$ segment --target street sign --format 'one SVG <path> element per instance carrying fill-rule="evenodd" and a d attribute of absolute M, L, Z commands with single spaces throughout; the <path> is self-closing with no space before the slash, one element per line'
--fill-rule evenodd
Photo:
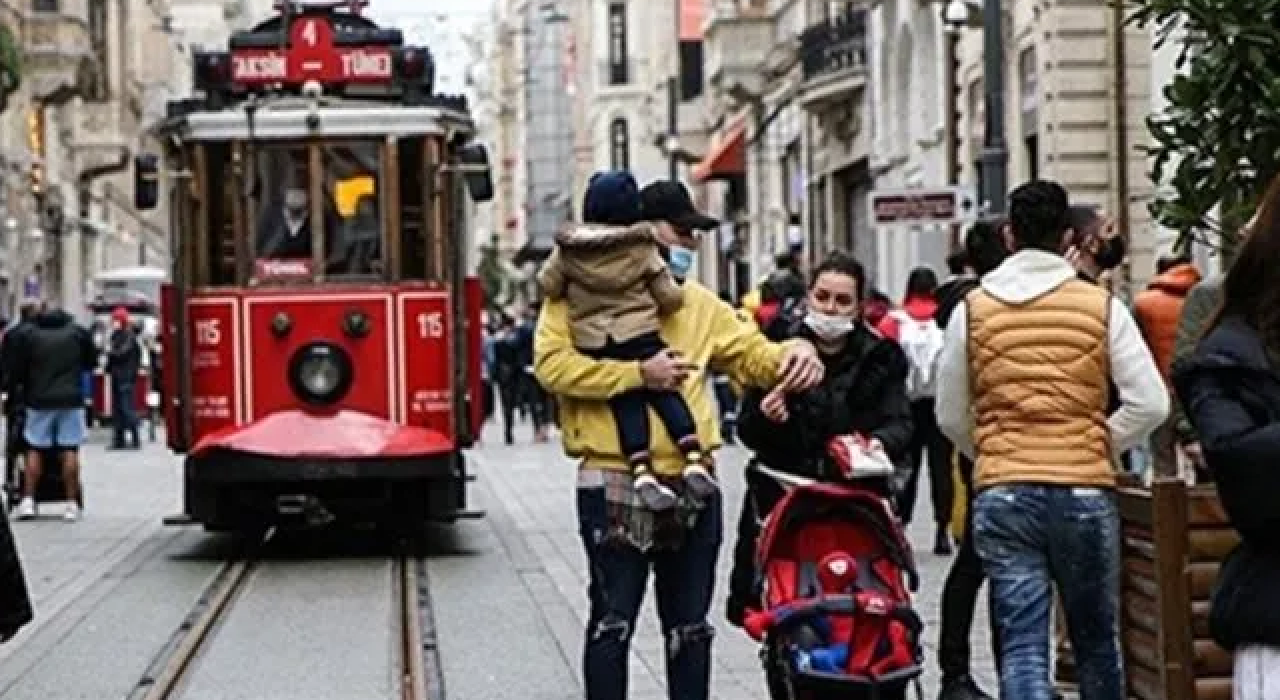
<path fill-rule="evenodd" d="M 972 221 L 979 216 L 979 206 L 977 198 L 970 188 L 958 186 L 939 188 L 915 188 L 895 190 L 875 190 L 870 193 L 870 218 L 874 226 L 923 225 L 948 225 Z"/>

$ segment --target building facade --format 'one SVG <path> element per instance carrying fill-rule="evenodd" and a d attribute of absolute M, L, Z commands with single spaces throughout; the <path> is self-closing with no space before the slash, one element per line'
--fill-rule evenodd
<path fill-rule="evenodd" d="M 947 162 L 952 156 L 947 127 L 947 101 L 953 94 L 946 89 L 949 74 L 948 57 L 952 39 L 943 22 L 944 5 L 913 0 L 884 0 L 870 5 L 869 38 L 870 105 L 872 154 L 868 165 L 877 190 L 936 189 L 955 184 L 956 172 Z M 874 227 L 863 217 L 855 236 L 863 236 L 854 246 L 872 268 L 876 286 L 896 300 L 905 292 L 906 279 L 913 267 L 926 266 L 945 277 L 945 259 L 952 247 L 952 226 L 944 224 Z M 850 205 L 865 213 L 869 205 L 865 193 L 858 193 Z"/>
<path fill-rule="evenodd" d="M 703 159 L 694 172 L 715 212 L 727 222 L 718 239 L 716 278 L 721 287 L 738 297 L 753 288 L 774 266 L 778 253 L 798 252 L 811 263 L 833 247 L 854 251 L 872 267 L 876 249 L 865 231 L 871 182 L 867 60 L 867 11 L 864 3 L 814 0 L 723 0 L 713 3 L 703 30 L 707 57 L 705 70 L 712 135 Z"/>
<path fill-rule="evenodd" d="M 528 0 L 498 0 L 493 4 L 487 35 L 480 38 L 485 67 L 483 84 L 477 86 L 476 101 L 479 134 L 489 150 L 495 188 L 494 198 L 489 206 L 491 226 L 489 243 L 497 245 L 504 259 L 510 259 L 526 242 L 524 225 L 526 221 L 527 171 L 525 154 L 526 92 L 523 85 L 526 70 L 524 45 L 526 38 L 523 19 Z"/>
<path fill-rule="evenodd" d="M 1011 186 L 1038 177 L 1061 181 L 1075 201 L 1099 206 L 1116 219 L 1119 229 L 1128 236 L 1130 255 L 1113 279 L 1118 292 L 1128 295 L 1141 288 L 1153 272 L 1160 237 L 1146 208 L 1153 191 L 1147 158 L 1140 148 L 1151 140 L 1144 121 L 1152 108 L 1152 45 L 1150 31 L 1125 24 L 1125 5 L 1101 0 L 1066 3 L 1005 3 L 1005 135 L 1009 146 L 1008 181 Z M 958 41 L 959 179 L 981 188 L 980 161 L 985 128 L 980 5 L 971 4 L 969 26 L 960 29 Z"/>
<path fill-rule="evenodd" d="M 574 51 L 573 86 L 575 135 L 574 202 L 577 209 L 591 173 L 604 169 L 629 169 L 641 184 L 662 178 L 688 179 L 689 169 L 706 146 L 707 130 L 703 93 L 703 43 L 701 30 L 708 0 L 608 0 L 604 2 L 577 0 L 573 3 Z"/>
<path fill-rule="evenodd" d="M 168 264 L 167 210 L 139 214 L 132 208 L 131 163 L 133 154 L 159 148 L 146 134 L 146 127 L 162 115 L 165 101 L 181 92 L 191 65 L 176 41 L 167 3 L 143 0 L 4 0 L 0 5 L 0 22 L 15 38 L 22 55 L 21 83 L 0 118 L 0 143 L 2 206 L 8 268 L 0 306 L 8 310 L 23 297 L 41 297 L 60 304 L 73 313 L 82 313 L 98 270 L 142 264 Z"/>

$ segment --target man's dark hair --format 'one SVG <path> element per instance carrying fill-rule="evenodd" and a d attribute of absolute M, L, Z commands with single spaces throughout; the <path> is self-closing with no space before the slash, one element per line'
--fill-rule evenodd
<path fill-rule="evenodd" d="M 788 251 L 776 254 L 774 259 L 775 269 L 796 270 L 798 267 L 798 256 L 793 252 Z"/>
<path fill-rule="evenodd" d="M 1005 221 L 999 221 L 979 221 L 972 226 L 966 235 L 965 246 L 971 266 L 977 276 L 984 276 L 999 266 L 1010 253 L 1001 234 Z"/>
<path fill-rule="evenodd" d="M 1070 225 L 1068 197 L 1066 190 L 1054 181 L 1036 180 L 1021 185 L 1013 190 L 1009 197 L 1009 218 L 1014 239 L 1020 249 L 1033 249 L 1055 253 L 1060 253 L 1064 235 Z"/>
<path fill-rule="evenodd" d="M 855 258 L 847 253 L 839 251 L 833 251 L 826 256 L 813 271 L 810 280 L 810 288 L 823 273 L 837 273 L 852 277 L 855 281 L 855 286 L 858 299 L 863 299 L 866 292 L 866 275 L 864 266 Z"/>
<path fill-rule="evenodd" d="M 970 264 L 969 257 L 965 250 L 957 250 L 948 255 L 946 262 L 950 275 L 961 275 L 965 273 Z"/>
<path fill-rule="evenodd" d="M 931 268 L 923 266 L 912 269 L 908 277 L 904 299 L 915 298 L 932 298 L 938 286 L 937 276 Z"/>
<path fill-rule="evenodd" d="M 1073 205 L 1068 208 L 1068 227 L 1081 236 L 1092 234 L 1101 221 L 1100 209 L 1092 205 Z"/>
<path fill-rule="evenodd" d="M 867 301 L 869 301 L 892 305 L 892 300 L 888 295 L 878 289 L 872 289 L 867 295 Z"/>

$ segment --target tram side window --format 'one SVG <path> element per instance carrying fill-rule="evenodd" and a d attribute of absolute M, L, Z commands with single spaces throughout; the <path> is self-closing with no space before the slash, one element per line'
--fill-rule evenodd
<path fill-rule="evenodd" d="M 229 164 L 231 147 L 225 143 L 211 143 L 207 146 L 208 152 L 207 162 L 209 202 L 207 206 L 209 221 L 206 258 L 208 269 L 200 272 L 204 283 L 216 286 L 235 284 L 235 251 L 233 211 L 236 189 L 231 181 Z"/>
<path fill-rule="evenodd" d="M 401 142 L 398 152 L 399 189 L 401 205 L 401 257 L 399 275 L 402 279 L 426 279 L 426 251 L 425 228 L 426 216 L 423 185 L 425 139 L 421 137 L 412 137 Z"/>
<path fill-rule="evenodd" d="M 383 272 L 382 242 L 383 238 L 382 213 L 383 201 L 379 187 L 380 151 L 378 143 L 364 142 L 327 143 L 323 148 L 324 176 L 324 191 L 331 194 L 337 216 L 336 226 L 330 229 L 326 259 L 326 274 L 330 276 L 381 276 Z"/>

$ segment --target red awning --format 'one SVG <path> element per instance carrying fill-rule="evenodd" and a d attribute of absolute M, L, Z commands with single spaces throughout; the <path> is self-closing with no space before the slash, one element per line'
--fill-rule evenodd
<path fill-rule="evenodd" d="M 726 130 L 718 132 L 708 153 L 699 164 L 694 167 L 692 173 L 695 180 L 702 181 L 744 174 L 746 165 L 745 150 L 745 125 L 741 120 Z"/>

